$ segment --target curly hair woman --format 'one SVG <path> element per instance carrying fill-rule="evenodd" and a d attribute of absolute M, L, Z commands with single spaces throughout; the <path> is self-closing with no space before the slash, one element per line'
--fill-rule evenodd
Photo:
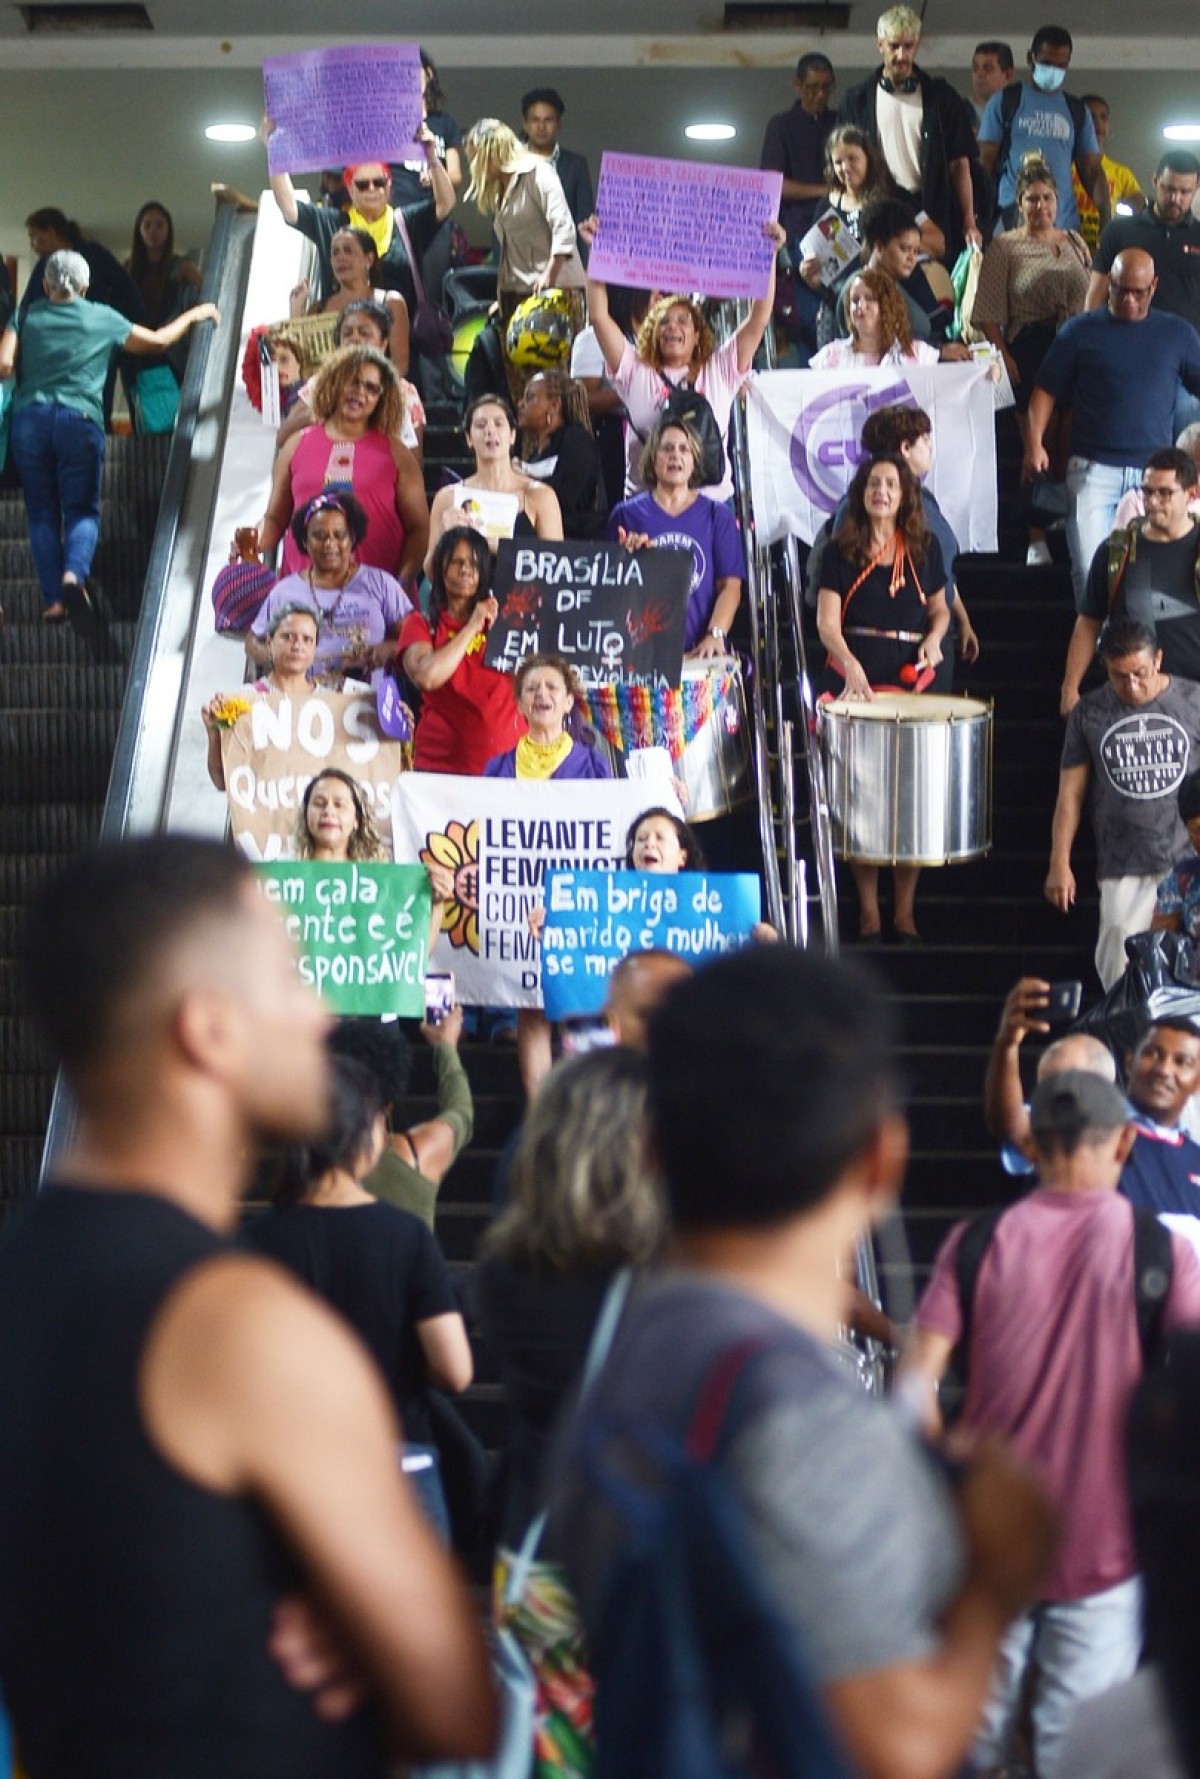
<path fill-rule="evenodd" d="M 767 292 L 752 302 L 747 317 L 728 339 L 718 346 L 700 308 L 685 294 L 671 294 L 650 307 L 634 342 L 630 344 L 610 313 L 608 286 L 590 277 L 588 283 L 589 317 L 604 358 L 609 382 L 623 401 L 628 415 L 626 495 L 641 491 L 640 450 L 675 387 L 688 383 L 708 400 L 723 439 L 727 437 L 733 402 L 748 374 L 773 312 L 775 289 L 775 262 L 773 257 Z M 732 495 L 732 481 L 727 465 L 722 479 L 705 490 L 715 500 L 726 500 Z M 768 222 L 763 228 L 777 252 L 786 243 L 786 232 L 775 222 Z M 594 217 L 580 227 L 580 234 L 589 244 L 596 238 L 600 222 Z"/>
<path fill-rule="evenodd" d="M 905 669 L 935 668 L 942 660 L 941 644 L 950 620 L 945 594 L 945 569 L 940 546 L 926 527 L 917 482 L 902 457 L 881 455 L 860 466 L 849 489 L 847 517 L 823 557 L 818 604 L 818 630 L 828 655 L 824 688 L 845 699 L 872 701 L 876 688 L 900 689 Z M 881 931 L 877 867 L 855 863 L 850 866 L 859 892 L 861 939 L 877 942 Z M 913 905 L 919 866 L 895 867 L 894 929 L 900 942 L 917 942 Z"/>
<path fill-rule="evenodd" d="M 810 369 L 829 369 L 910 362 L 938 363 L 939 350 L 925 341 L 913 341 L 906 304 L 893 279 L 885 272 L 875 269 L 859 272 L 851 281 L 846 294 L 846 310 L 850 328 L 849 339 L 833 339 L 811 358 Z"/>
<path fill-rule="evenodd" d="M 429 517 L 420 467 L 414 455 L 397 440 L 404 409 L 400 377 L 386 357 L 373 347 L 351 345 L 334 352 L 313 379 L 308 398 L 314 424 L 287 441 L 276 459 L 268 505 L 259 527 L 259 548 L 266 552 L 284 539 L 283 567 L 292 574 L 306 565 L 305 553 L 286 532 L 294 513 L 323 491 L 332 488 L 349 489 L 367 514 L 367 532 L 358 547 L 359 564 L 384 570 L 414 589 L 428 543 Z"/>

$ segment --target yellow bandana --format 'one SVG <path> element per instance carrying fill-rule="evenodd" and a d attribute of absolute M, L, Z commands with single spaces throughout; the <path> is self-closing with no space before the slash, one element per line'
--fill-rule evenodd
<path fill-rule="evenodd" d="M 390 247 L 395 230 L 394 212 L 390 206 L 386 207 L 380 217 L 373 221 L 368 221 L 352 204 L 348 213 L 348 226 L 365 231 L 371 238 L 380 257 L 384 256 Z"/>
<path fill-rule="evenodd" d="M 539 743 L 527 734 L 519 740 L 516 750 L 516 778 L 521 779 L 546 779 L 551 778 L 571 752 L 573 744 L 571 736 L 564 732 L 556 741 L 547 744 Z"/>

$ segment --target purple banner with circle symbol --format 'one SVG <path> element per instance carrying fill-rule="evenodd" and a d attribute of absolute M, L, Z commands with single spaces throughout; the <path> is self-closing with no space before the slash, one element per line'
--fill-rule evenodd
<path fill-rule="evenodd" d="M 416 42 L 330 48 L 269 58 L 263 62 L 265 113 L 275 127 L 268 141 L 269 173 L 308 172 L 366 162 L 397 162 L 423 159 L 423 153 L 415 139 L 424 117 L 420 55 Z"/>
<path fill-rule="evenodd" d="M 606 152 L 602 156 L 597 205 L 600 226 L 589 260 L 589 274 L 599 281 L 667 292 L 698 292 L 711 297 L 759 299 L 767 294 L 775 246 L 763 228 L 778 217 L 783 175 L 774 172 Z"/>
<path fill-rule="evenodd" d="M 993 551 L 996 547 L 997 497 L 993 385 L 985 368 L 974 364 L 900 365 L 829 371 L 770 372 L 758 375 L 747 389 L 747 429 L 753 506 L 759 542 L 770 544 L 792 534 L 809 543 L 835 510 L 865 455 L 861 442 L 862 425 L 870 413 L 890 404 L 918 407 L 931 417 L 934 445 L 933 467 L 926 482 L 963 551 Z"/>

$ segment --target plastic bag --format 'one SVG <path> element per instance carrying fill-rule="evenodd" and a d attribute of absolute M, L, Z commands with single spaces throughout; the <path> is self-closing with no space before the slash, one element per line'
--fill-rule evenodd
<path fill-rule="evenodd" d="M 955 317 L 948 330 L 948 337 L 968 345 L 984 340 L 985 336 L 970 324 L 983 255 L 978 247 L 965 247 L 958 257 L 950 274 L 955 297 Z"/>

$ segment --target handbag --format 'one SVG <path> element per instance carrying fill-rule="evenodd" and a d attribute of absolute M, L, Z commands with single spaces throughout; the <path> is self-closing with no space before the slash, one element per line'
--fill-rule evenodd
<path fill-rule="evenodd" d="M 276 573 L 270 566 L 256 561 L 240 560 L 223 565 L 214 579 L 211 594 L 215 617 L 215 628 L 219 634 L 248 632 L 275 583 Z"/>
<path fill-rule="evenodd" d="M 138 373 L 133 392 L 133 405 L 136 430 L 139 435 L 170 433 L 174 428 L 179 410 L 179 386 L 172 371 L 165 364 L 142 368 Z"/>
<path fill-rule="evenodd" d="M 446 356 L 453 346 L 454 330 L 448 315 L 437 305 L 427 300 L 418 257 L 415 253 L 402 210 L 398 206 L 394 212 L 396 224 L 405 247 L 417 297 L 417 307 L 410 324 L 410 340 L 417 352 L 425 357 L 434 358 Z"/>
<path fill-rule="evenodd" d="M 492 1631 L 492 1654 L 494 1677 L 500 1701 L 501 1730 L 496 1754 L 484 1761 L 438 1763 L 414 1769 L 413 1779 L 531 1779 L 537 1733 L 538 1683 L 534 1668 L 521 1642 L 508 1624 L 503 1622 Z M 583 1373 L 581 1395 L 586 1395 L 609 1353 L 632 1285 L 632 1271 L 627 1268 L 617 1273 L 610 1283 L 590 1341 Z M 547 1514 L 544 1509 L 532 1522 L 515 1557 L 501 1597 L 502 1615 L 512 1614 L 523 1598 L 546 1524 Z"/>

